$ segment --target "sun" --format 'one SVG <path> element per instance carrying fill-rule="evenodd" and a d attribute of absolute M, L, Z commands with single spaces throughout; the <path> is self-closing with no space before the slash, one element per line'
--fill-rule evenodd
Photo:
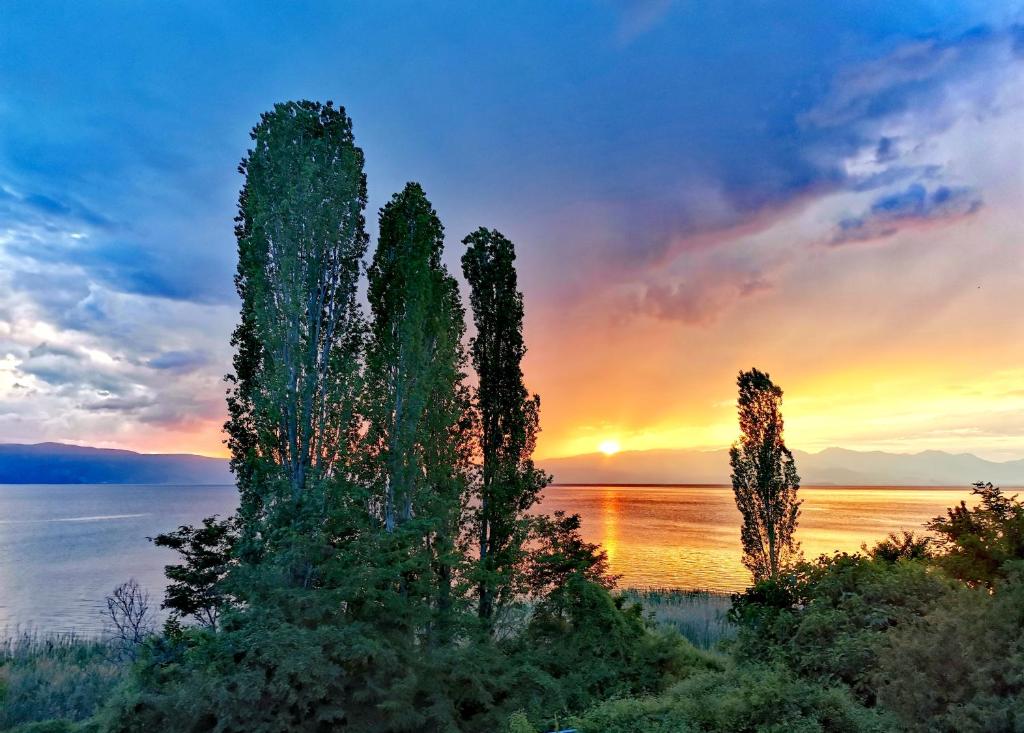
<path fill-rule="evenodd" d="M 620 451 L 620 445 L 618 441 L 613 439 L 609 439 L 601 442 L 598 447 L 600 451 L 608 457 Z"/>

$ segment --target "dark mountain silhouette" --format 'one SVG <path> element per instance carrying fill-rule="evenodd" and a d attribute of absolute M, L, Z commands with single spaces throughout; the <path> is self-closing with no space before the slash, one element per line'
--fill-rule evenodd
<path fill-rule="evenodd" d="M 55 443 L 29 444 L 0 444 L 0 484 L 56 483 L 61 484 L 114 483 L 123 484 L 227 484 L 234 483 L 226 460 L 186 454 L 145 454 L 124 450 L 103 449 Z"/>

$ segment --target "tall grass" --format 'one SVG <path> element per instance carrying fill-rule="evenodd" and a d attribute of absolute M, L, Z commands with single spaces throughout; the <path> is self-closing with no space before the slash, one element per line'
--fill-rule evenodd
<path fill-rule="evenodd" d="M 727 620 L 727 614 L 731 604 L 730 594 L 707 590 L 686 590 L 667 588 L 634 588 L 623 591 L 627 598 L 640 604 L 658 625 L 675 629 L 697 647 L 705 650 L 717 647 L 721 641 L 733 638 L 736 632 L 735 626 Z"/>
<path fill-rule="evenodd" d="M 0 636 L 0 731 L 30 722 L 57 719 L 76 721 L 90 717 L 127 674 L 127 665 L 107 642 L 71 634 L 42 634 L 32 631 L 15 630 Z"/>

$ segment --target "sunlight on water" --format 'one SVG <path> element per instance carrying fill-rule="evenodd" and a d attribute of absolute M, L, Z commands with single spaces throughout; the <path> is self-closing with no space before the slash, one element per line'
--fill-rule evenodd
<path fill-rule="evenodd" d="M 237 504 L 237 494 L 231 486 L 0 486 L 0 633 L 6 627 L 31 626 L 50 631 L 99 632 L 103 625 L 103 599 L 118 584 L 134 576 L 151 594 L 157 606 L 164 590 L 163 566 L 176 558 L 172 551 L 155 547 L 145 539 L 213 514 L 229 515 Z M 730 488 L 686 486 L 664 487 L 551 487 L 538 509 L 544 512 L 563 510 L 582 514 L 584 537 L 605 547 L 613 572 L 622 575 L 621 586 L 665 586 L 735 590 L 746 586 L 749 577 L 740 563 L 739 518 Z M 853 551 L 898 529 L 916 529 L 950 505 L 970 496 L 968 489 L 806 488 L 800 490 L 804 503 L 798 535 L 808 556 L 840 550 Z"/>
<path fill-rule="evenodd" d="M 683 486 L 650 487 L 553 486 L 548 488 L 540 511 L 562 510 L 581 514 L 584 537 L 605 547 L 612 571 L 622 576 L 620 586 L 667 586 L 735 591 L 748 585 L 749 575 L 742 565 L 739 541 L 740 516 L 729 487 Z M 857 551 L 863 542 L 870 546 L 891 532 L 902 530 L 921 530 L 923 524 L 960 500 L 971 502 L 970 489 L 829 487 L 800 489 L 800 496 L 804 501 L 797 535 L 805 555 L 810 558 L 836 551 Z"/>

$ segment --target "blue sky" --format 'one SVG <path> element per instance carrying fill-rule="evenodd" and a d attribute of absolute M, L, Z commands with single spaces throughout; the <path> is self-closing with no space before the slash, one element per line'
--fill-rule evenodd
<path fill-rule="evenodd" d="M 543 453 L 577 452 L 612 434 L 626 447 L 715 446 L 730 439 L 732 374 L 754 360 L 783 377 L 806 447 L 963 448 L 994 456 L 1024 455 L 1024 426 L 1011 387 L 1019 354 L 1013 311 L 1021 229 L 1013 214 L 1021 192 L 1021 147 L 1012 133 L 1023 119 L 1024 17 L 1020 3 L 896 2 L 235 3 L 37 2 L 7 1 L 0 16 L 0 441 L 62 440 L 143 448 L 218 452 L 228 334 L 236 316 L 232 221 L 249 127 L 277 100 L 331 99 L 347 108 L 367 159 L 372 233 L 378 207 L 408 180 L 421 181 L 446 224 L 453 267 L 463 235 L 480 224 L 500 228 L 519 244 L 531 350 L 527 374 L 546 402 Z M 870 425 L 857 410 L 866 400 L 828 401 L 839 384 L 877 391 Z M 928 385 L 890 415 L 877 416 L 907 389 L 895 376 L 916 368 Z M 966 291 L 973 300 L 935 306 L 941 292 Z M 972 402 L 951 393 L 965 384 L 984 392 Z M 974 282 L 985 279 L 994 298 L 979 303 Z M 983 347 L 987 368 L 959 354 Z M 978 318 L 992 326 L 987 341 L 976 335 Z M 929 321 L 916 339 L 905 324 Z M 995 403 L 1016 409 L 991 417 Z"/>

